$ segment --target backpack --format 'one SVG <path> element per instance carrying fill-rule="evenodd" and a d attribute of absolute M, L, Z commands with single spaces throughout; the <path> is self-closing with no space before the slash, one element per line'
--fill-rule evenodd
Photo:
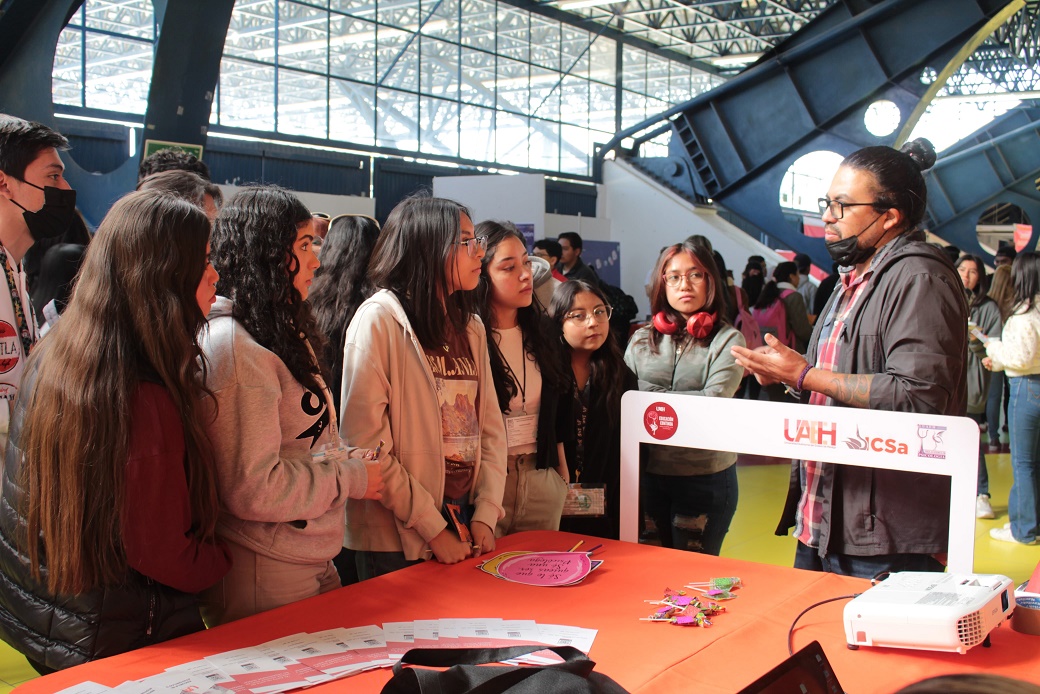
<path fill-rule="evenodd" d="M 764 345 L 761 329 L 754 317 L 743 305 L 741 295 L 741 291 L 735 291 L 737 307 L 737 315 L 734 322 L 734 327 L 743 335 L 747 349 L 755 349 Z"/>
<path fill-rule="evenodd" d="M 772 334 L 784 345 L 793 348 L 795 343 L 793 334 L 788 327 L 786 309 L 783 299 L 792 294 L 794 290 L 786 289 L 780 292 L 779 298 L 766 308 L 753 308 L 752 313 L 762 332 Z"/>

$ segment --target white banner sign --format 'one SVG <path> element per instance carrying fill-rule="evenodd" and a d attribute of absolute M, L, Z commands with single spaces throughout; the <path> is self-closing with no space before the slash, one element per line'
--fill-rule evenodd
<path fill-rule="evenodd" d="M 625 541 L 638 542 L 639 443 L 649 443 L 888 469 L 951 476 L 949 570 L 971 574 L 973 563 L 979 436 L 978 424 L 967 418 L 870 410 L 679 395 L 671 393 L 627 392 L 622 398 L 620 538 Z"/>

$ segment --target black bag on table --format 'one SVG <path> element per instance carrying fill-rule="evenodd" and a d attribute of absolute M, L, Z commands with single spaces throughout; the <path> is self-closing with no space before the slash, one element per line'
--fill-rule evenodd
<path fill-rule="evenodd" d="M 593 671 L 595 663 L 579 650 L 569 646 L 526 645 L 513 647 L 481 649 L 410 649 L 393 668 L 393 677 L 381 690 L 383 694 L 498 694 L 506 692 L 513 694 L 628 694 L 626 690 L 607 676 Z M 551 651 L 563 658 L 565 662 L 544 666 L 523 666 L 489 665 L 544 650 Z M 402 667 L 412 665 L 449 668 L 443 671 Z"/>

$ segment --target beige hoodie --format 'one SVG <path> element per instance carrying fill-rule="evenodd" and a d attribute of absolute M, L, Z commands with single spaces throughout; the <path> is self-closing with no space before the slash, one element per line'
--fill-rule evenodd
<path fill-rule="evenodd" d="M 280 358 L 257 343 L 244 327 L 231 317 L 232 301 L 219 296 L 209 315 L 208 327 L 202 333 L 201 345 L 208 365 L 206 384 L 216 398 L 218 410 L 215 420 L 206 423 L 207 433 L 213 447 L 221 508 L 217 533 L 260 554 L 291 563 L 319 563 L 333 559 L 342 547 L 345 499 L 364 496 L 368 477 L 362 461 L 348 458 L 345 448 L 320 458 L 313 456 L 328 445 L 334 450 L 339 446 L 331 397 L 306 390 L 288 370 Z"/>
<path fill-rule="evenodd" d="M 383 452 L 389 455 L 389 467 L 383 466 L 384 491 L 382 501 L 352 500 L 347 503 L 346 547 L 366 551 L 403 551 L 408 560 L 421 558 L 428 542 L 447 526 L 439 510 L 443 501 L 445 474 L 440 405 L 427 359 L 395 294 L 383 289 L 359 307 L 345 335 L 341 409 L 342 435 L 349 445 L 374 448 L 384 439 Z M 473 316 L 466 335 L 478 370 L 479 385 L 477 411 L 480 438 L 470 499 L 475 506 L 473 519 L 494 528 L 503 515 L 502 502 L 506 472 L 506 436 L 492 381 L 484 325 Z"/>

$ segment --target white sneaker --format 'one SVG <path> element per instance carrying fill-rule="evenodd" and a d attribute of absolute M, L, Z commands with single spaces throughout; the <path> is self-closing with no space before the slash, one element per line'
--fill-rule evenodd
<path fill-rule="evenodd" d="M 1036 539 L 1030 542 L 1021 542 L 1014 538 L 1010 529 L 1011 528 L 992 528 L 989 533 L 992 539 L 1023 545 L 1036 545 L 1037 543 Z"/>
<path fill-rule="evenodd" d="M 978 495 L 976 501 L 976 518 L 981 519 L 991 519 L 996 518 L 990 502 L 990 495 Z"/>

